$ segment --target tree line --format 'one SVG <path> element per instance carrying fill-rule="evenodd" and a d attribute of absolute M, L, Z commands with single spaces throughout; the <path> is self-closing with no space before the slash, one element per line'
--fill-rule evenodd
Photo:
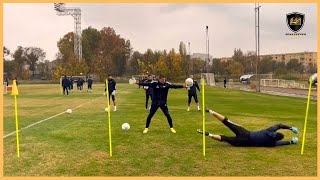
<path fill-rule="evenodd" d="M 196 74 L 209 71 L 216 74 L 233 76 L 248 73 L 255 73 L 256 65 L 256 56 L 254 51 L 250 51 L 243 53 L 241 49 L 235 49 L 231 61 L 224 62 L 220 59 L 216 58 L 209 60 L 213 63 L 208 66 L 207 62 L 198 58 L 193 58 L 186 52 L 186 46 L 184 42 L 180 42 L 178 52 L 173 48 L 169 50 L 156 50 L 148 49 L 144 52 L 134 51 L 129 40 L 121 37 L 112 27 L 105 27 L 100 30 L 90 27 L 82 31 L 82 59 L 79 61 L 74 54 L 73 37 L 73 32 L 66 33 L 57 43 L 58 51 L 50 67 L 50 63 L 46 58 L 46 53 L 39 47 L 26 47 L 18 46 L 16 50 L 12 53 L 5 46 L 3 51 L 4 65 L 4 72 L 9 76 L 14 76 L 23 79 L 34 79 L 36 71 L 40 77 L 47 79 L 59 79 L 62 74 L 73 75 L 73 76 L 82 74 L 87 75 L 93 75 L 102 81 L 106 78 L 109 73 L 115 76 L 129 76 L 135 74 L 158 74 L 162 73 L 171 79 L 179 77 L 186 77 L 191 74 Z M 292 59 L 288 63 L 273 61 L 271 57 L 265 56 L 259 62 L 259 73 L 272 73 L 279 75 L 291 72 L 298 72 L 298 73 L 315 71 L 315 67 L 304 68 L 303 64 L 296 59 Z M 12 60 L 8 59 L 10 55 Z"/>

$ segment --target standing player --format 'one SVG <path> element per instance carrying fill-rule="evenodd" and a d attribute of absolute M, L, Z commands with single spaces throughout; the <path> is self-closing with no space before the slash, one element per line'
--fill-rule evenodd
<path fill-rule="evenodd" d="M 6 83 L 6 86 L 9 86 L 9 82 L 7 77 L 4 82 Z"/>
<path fill-rule="evenodd" d="M 169 111 L 167 105 L 167 98 L 169 89 L 172 88 L 176 89 L 179 88 L 185 88 L 185 85 L 176 85 L 165 82 L 165 77 L 164 75 L 160 75 L 159 79 L 160 80 L 149 83 L 141 83 L 137 81 L 136 84 L 143 86 L 147 86 L 151 88 L 153 93 L 152 96 L 153 97 L 150 111 L 146 121 L 146 125 L 145 129 L 142 133 L 147 133 L 152 118 L 158 109 L 158 108 L 162 108 L 161 109 L 167 118 L 168 124 L 169 122 L 170 129 L 172 133 L 176 133 L 175 129 L 173 127 L 172 119 L 169 113 Z"/>
<path fill-rule="evenodd" d="M 225 76 L 224 83 L 224 87 L 226 90 L 226 85 L 227 81 Z"/>
<path fill-rule="evenodd" d="M 64 75 L 64 77 L 62 81 L 63 92 L 64 96 L 66 93 L 68 95 L 69 80 L 68 79 L 66 75 Z"/>
<path fill-rule="evenodd" d="M 114 107 L 114 111 L 116 111 L 117 110 L 116 105 L 115 97 L 116 91 L 116 81 L 114 80 L 112 75 L 108 75 L 108 87 L 109 93 L 108 91 L 109 95 L 109 104 L 110 102 L 110 97 L 111 95 Z M 106 91 L 106 83 L 105 85 L 105 93 Z"/>
<path fill-rule="evenodd" d="M 70 90 L 74 90 L 73 89 L 74 80 L 72 76 L 70 78 Z"/>
<path fill-rule="evenodd" d="M 145 91 L 146 95 L 146 102 L 145 106 L 146 110 L 148 110 L 148 106 L 149 96 L 152 102 L 152 88 L 147 86 L 144 86 Z M 152 76 L 150 75 L 148 75 L 148 79 L 145 80 L 144 83 L 150 83 L 154 80 L 152 80 Z M 151 107 L 150 105 L 149 110 Z"/>
<path fill-rule="evenodd" d="M 190 111 L 190 105 L 192 97 L 193 97 L 196 103 L 197 103 L 197 107 L 198 111 L 200 111 L 200 107 L 198 101 L 197 94 L 196 90 L 197 92 L 197 88 L 200 93 L 200 89 L 198 85 L 197 81 L 195 81 L 193 75 L 189 75 L 191 76 L 189 77 L 193 79 L 193 85 L 189 88 L 188 89 L 188 107 L 187 111 Z"/>
<path fill-rule="evenodd" d="M 84 81 L 85 83 L 84 79 L 80 78 L 80 91 L 84 90 L 83 89 Z"/>
<path fill-rule="evenodd" d="M 77 90 L 81 92 L 81 79 L 79 77 L 76 84 L 77 84 Z"/>
<path fill-rule="evenodd" d="M 92 92 L 92 87 L 93 81 L 91 77 L 89 77 L 87 83 L 88 83 L 88 87 L 87 92 L 90 91 L 88 92 Z"/>

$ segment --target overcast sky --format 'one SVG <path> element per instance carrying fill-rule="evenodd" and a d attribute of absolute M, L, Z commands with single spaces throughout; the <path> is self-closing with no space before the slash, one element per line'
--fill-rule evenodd
<path fill-rule="evenodd" d="M 209 27 L 210 54 L 217 58 L 222 57 L 229 57 L 233 55 L 234 48 L 240 48 L 245 52 L 255 49 L 255 16 L 253 3 L 231 4 L 146 4 L 139 3 L 131 4 L 69 4 L 65 7 L 80 7 L 82 11 L 82 30 L 90 26 L 99 30 L 103 27 L 113 27 L 117 34 L 126 39 L 130 39 L 133 49 L 143 53 L 148 48 L 155 50 L 161 50 L 174 48 L 178 51 L 180 41 L 191 44 L 191 53 L 206 53 L 206 37 L 205 26 Z M 280 53 L 284 53 L 308 51 L 317 51 L 317 4 L 313 3 L 285 4 L 261 4 L 260 15 L 260 54 Z M 70 16 L 57 16 L 53 7 L 53 3 L 36 3 L 20 4 L 4 3 L 4 45 L 13 52 L 19 45 L 24 47 L 31 46 L 41 47 L 48 54 L 46 59 L 53 60 L 58 51 L 57 42 L 64 35 L 74 29 L 73 18 Z M 286 13 L 299 12 L 305 14 L 305 23 L 300 32 L 307 35 L 300 38 L 291 38 L 286 36 L 285 33 L 292 33 L 289 29 L 286 23 Z"/>

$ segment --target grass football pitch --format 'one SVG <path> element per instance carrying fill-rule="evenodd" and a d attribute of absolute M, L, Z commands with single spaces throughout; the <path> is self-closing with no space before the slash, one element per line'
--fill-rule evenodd
<path fill-rule="evenodd" d="M 147 135 L 142 133 L 148 112 L 145 108 L 145 95 L 144 90 L 135 85 L 123 84 L 117 84 L 117 112 L 111 112 L 112 140 L 113 156 L 109 157 L 108 116 L 104 110 L 106 106 L 106 99 L 103 95 L 104 84 L 94 84 L 93 93 L 81 92 L 74 92 L 67 96 L 62 96 L 59 89 L 59 85 L 28 85 L 20 84 L 19 88 L 18 105 L 19 128 L 23 128 L 20 133 L 20 159 L 16 156 L 16 134 L 8 135 L 15 131 L 14 100 L 10 94 L 4 95 L 4 118 L 3 122 L 4 162 L 4 176 L 317 176 L 317 102 L 311 99 L 310 104 L 304 153 L 300 155 L 307 99 L 290 97 L 285 97 L 213 87 L 206 87 L 206 96 L 205 103 L 214 110 L 226 116 L 231 120 L 249 130 L 260 130 L 271 126 L 277 123 L 281 123 L 296 127 L 300 130 L 298 136 L 287 130 L 280 130 L 285 136 L 285 140 L 290 140 L 295 136 L 299 138 L 298 144 L 271 148 L 257 147 L 233 147 L 228 144 L 206 138 L 206 157 L 202 153 L 202 136 L 195 131 L 202 126 L 202 112 L 198 112 L 193 100 L 191 106 L 191 111 L 187 113 L 187 91 L 183 89 L 169 89 L 168 106 L 177 134 L 171 133 L 166 119 L 160 108 L 153 118 Z M 206 128 L 210 133 L 229 135 L 234 135 L 231 131 L 212 116 L 206 113 Z M 121 130 L 121 125 L 126 122 L 132 127 L 127 131 Z M 69 108 L 74 109 L 72 114 L 62 113 Z M 201 104 L 201 94 L 197 94 Z"/>

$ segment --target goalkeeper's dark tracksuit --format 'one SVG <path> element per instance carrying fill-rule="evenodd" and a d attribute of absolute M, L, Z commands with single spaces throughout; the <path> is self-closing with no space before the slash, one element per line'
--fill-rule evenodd
<path fill-rule="evenodd" d="M 68 95 L 68 88 L 70 83 L 68 79 L 66 78 L 65 78 L 62 80 L 63 94 L 67 93 L 66 94 Z"/>
<path fill-rule="evenodd" d="M 196 90 L 197 90 L 197 88 L 200 93 L 200 89 L 198 85 L 197 81 L 193 80 L 193 85 L 189 88 L 188 89 L 188 105 L 190 105 L 192 97 L 193 97 L 196 103 L 198 103 L 197 93 Z"/>
<path fill-rule="evenodd" d="M 89 89 L 92 90 L 92 88 L 93 80 L 91 79 L 89 79 L 87 80 L 88 84 L 88 91 Z"/>
<path fill-rule="evenodd" d="M 167 97 L 169 89 L 172 88 L 176 89 L 179 88 L 183 88 L 183 86 L 181 85 L 176 85 L 168 83 L 167 82 L 163 84 L 158 81 L 154 81 L 150 83 L 139 83 L 139 85 L 143 86 L 147 86 L 150 88 L 152 88 L 152 103 L 150 111 L 146 121 L 146 128 L 148 128 L 151 122 L 151 120 L 154 115 L 158 109 L 160 107 L 164 114 L 167 118 L 170 128 L 173 128 L 173 124 L 172 119 L 169 113 L 169 111 L 167 105 Z"/>
<path fill-rule="evenodd" d="M 112 93 L 112 92 L 116 90 L 116 81 L 113 79 L 108 79 L 108 86 L 109 100 L 110 102 L 110 96 L 111 96 L 113 101 L 115 101 L 115 96 L 110 94 Z M 105 86 L 105 90 L 104 90 L 106 93 L 106 83 Z"/>
<path fill-rule="evenodd" d="M 148 108 L 148 104 L 149 98 L 149 96 L 152 102 L 152 88 L 147 86 L 144 86 L 148 89 L 145 89 L 146 99 L 145 108 L 147 109 Z M 150 83 L 153 81 L 151 80 L 145 80 L 144 83 Z"/>
<path fill-rule="evenodd" d="M 257 131 L 249 131 L 239 125 L 236 124 L 226 118 L 223 120 L 223 124 L 225 125 L 236 134 L 236 137 L 230 137 L 222 135 L 220 135 L 221 137 L 221 141 L 227 142 L 228 143 L 234 146 L 257 146 L 270 147 L 282 145 L 288 145 L 292 143 L 289 141 L 278 141 L 273 138 L 277 130 L 282 129 L 289 129 L 292 127 L 281 124 L 277 124 L 273 126 L 263 130 Z"/>

